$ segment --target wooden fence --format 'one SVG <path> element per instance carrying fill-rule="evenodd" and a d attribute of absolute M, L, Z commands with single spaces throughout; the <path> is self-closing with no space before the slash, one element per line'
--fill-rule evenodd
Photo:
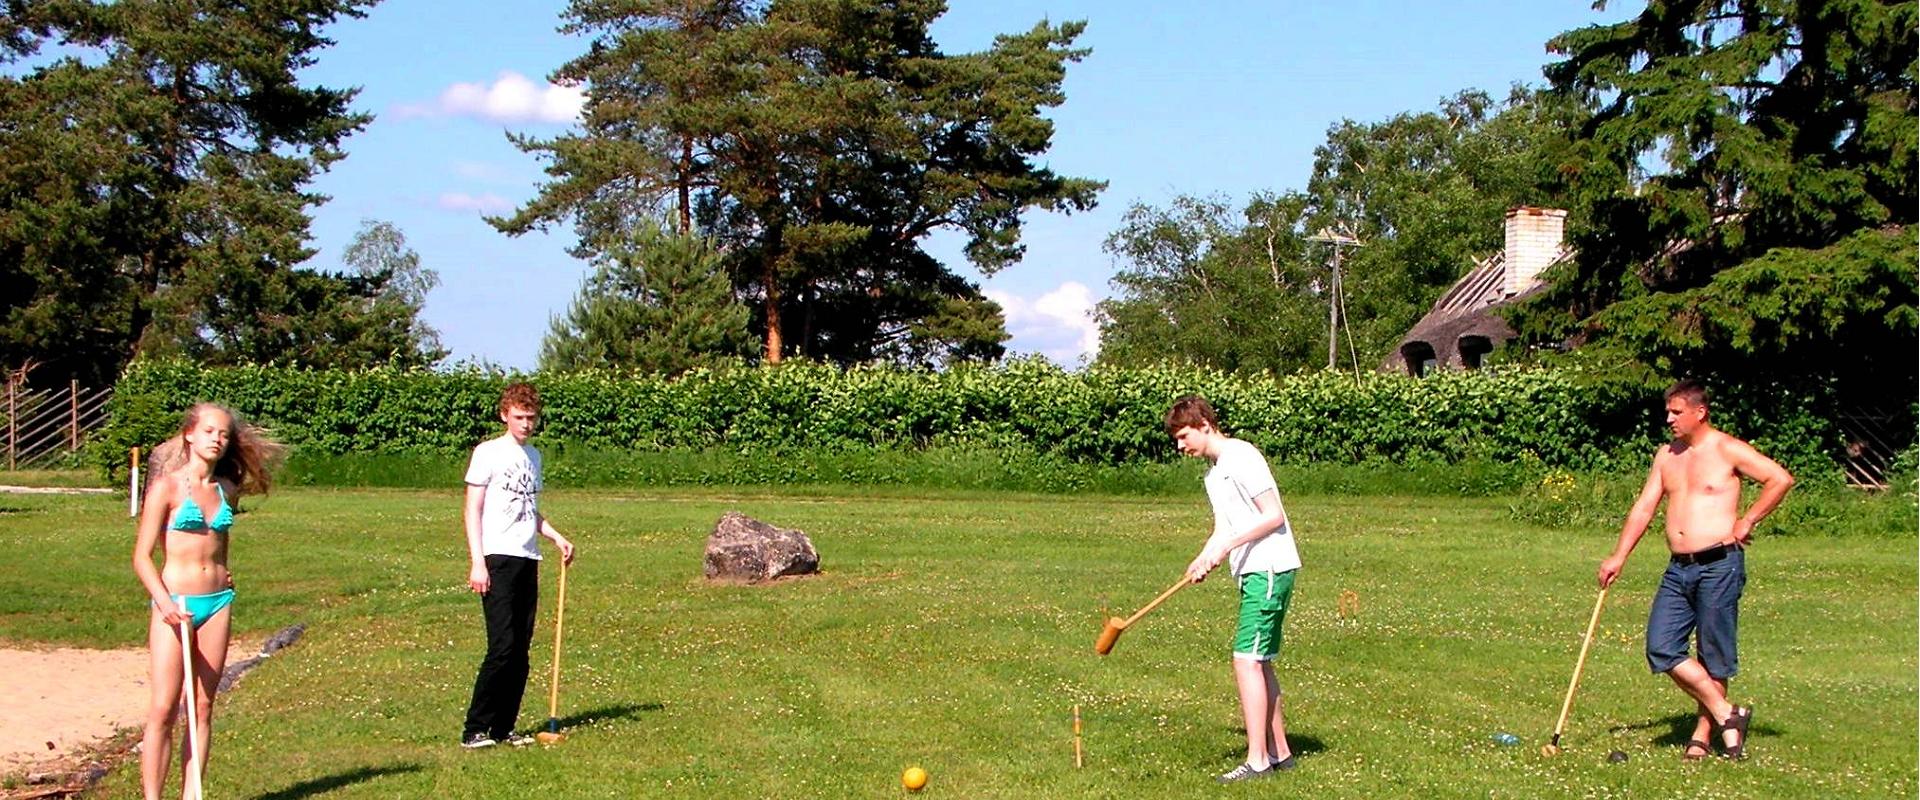
<path fill-rule="evenodd" d="M 1834 420 L 1843 437 L 1845 448 L 1841 461 L 1850 484 L 1867 488 L 1886 489 L 1890 469 L 1898 455 L 1914 443 L 1916 434 L 1911 416 L 1898 413 L 1898 409 L 1859 407 L 1838 413 Z"/>
<path fill-rule="evenodd" d="M 18 381 L 10 381 L 6 383 L 5 409 L 5 467 L 9 470 L 30 469 L 78 454 L 89 434 L 107 423 L 106 405 L 113 391 L 110 387 L 83 387 L 75 380 L 62 387 L 35 388 Z"/>

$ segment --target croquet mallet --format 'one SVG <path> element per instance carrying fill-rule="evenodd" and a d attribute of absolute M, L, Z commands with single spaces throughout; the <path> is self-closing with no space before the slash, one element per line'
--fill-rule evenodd
<path fill-rule="evenodd" d="M 1542 756 L 1552 757 L 1560 753 L 1559 744 L 1580 678 L 1606 598 L 1608 587 L 1603 587 L 1600 591 L 1584 636 L 1583 642 L 1559 717 L 1552 734 L 1551 742 L 1541 748 Z"/>
<path fill-rule="evenodd" d="M 1124 619 L 1117 617 L 1109 617 L 1096 641 L 1095 648 L 1097 653 L 1104 656 L 1111 651 L 1123 631 L 1151 611 L 1178 591 L 1193 582 L 1183 575 L 1179 581 L 1131 616 Z"/>
<path fill-rule="evenodd" d="M 557 605 L 555 640 L 552 657 L 549 704 L 549 715 L 544 730 L 537 733 L 535 739 L 544 745 L 556 744 L 566 737 L 559 729 L 559 721 L 557 717 L 557 706 L 564 621 L 568 567 L 564 558 L 561 563 Z"/>
<path fill-rule="evenodd" d="M 199 800 L 203 797 L 202 766 L 199 756 L 195 670 L 193 664 L 193 651 L 192 620 L 188 619 L 179 623 L 182 643 L 184 684 L 183 693 L 184 712 L 187 722 L 187 731 L 183 749 L 183 797 L 189 800 Z"/>

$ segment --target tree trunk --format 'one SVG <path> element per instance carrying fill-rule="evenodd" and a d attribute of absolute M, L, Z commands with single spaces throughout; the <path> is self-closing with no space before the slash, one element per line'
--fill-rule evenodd
<path fill-rule="evenodd" d="M 763 279 L 765 290 L 766 337 L 765 348 L 765 364 L 776 364 L 780 363 L 783 346 L 781 327 L 780 298 L 777 281 L 777 271 L 775 267 L 775 257 L 769 255 L 763 257 Z"/>
<path fill-rule="evenodd" d="M 128 362 L 138 359 L 143 348 L 144 335 L 152 320 L 152 302 L 158 290 L 159 278 L 159 256 L 150 247 L 141 257 L 141 266 L 135 281 L 136 293 L 130 313 L 129 321 L 130 346 L 128 352 Z"/>
<path fill-rule="evenodd" d="M 682 136 L 678 176 L 679 231 L 683 236 L 689 234 L 691 229 L 690 190 L 693 146 L 691 137 Z"/>

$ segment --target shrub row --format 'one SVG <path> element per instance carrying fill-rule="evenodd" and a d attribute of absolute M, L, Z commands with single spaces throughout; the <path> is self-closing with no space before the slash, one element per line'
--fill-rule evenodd
<path fill-rule="evenodd" d="M 1664 433 L 1658 389 L 1569 370 L 1521 370 L 1445 373 L 1423 379 L 1373 374 L 1236 375 L 1190 368 L 1093 369 L 1071 373 L 1040 360 L 1017 360 L 990 367 L 959 367 L 940 372 L 876 368 L 841 369 L 813 364 L 693 371 L 677 378 L 592 372 L 522 376 L 478 369 L 439 372 L 386 369 L 347 371 L 270 367 L 202 368 L 176 361 L 134 364 L 115 388 L 110 423 L 98 438 L 98 462 L 110 469 L 123 464 L 127 447 L 148 446 L 175 433 L 180 411 L 197 399 L 227 403 L 298 449 L 314 455 L 457 453 L 500 431 L 494 405 L 505 382 L 524 377 L 538 385 L 544 404 L 542 443 L 601 451 L 827 452 L 941 448 L 1028 453 L 1079 464 L 1110 466 L 1166 462 L 1175 456 L 1160 420 L 1171 401 L 1187 392 L 1207 396 L 1221 413 L 1223 429 L 1257 444 L 1275 463 L 1393 464 L 1507 463 L 1587 471 L 1640 470 Z M 1812 413 L 1817 401 L 1777 391 L 1755 407 L 1774 416 L 1745 426 L 1763 432 L 1755 444 L 1800 471 L 1831 473 L 1832 427 Z"/>
<path fill-rule="evenodd" d="M 1756 535 L 1822 535 L 1867 534 L 1886 537 L 1914 537 L 1916 509 L 1920 509 L 1920 487 L 1912 468 L 1896 468 L 1889 477 L 1889 490 L 1865 493 L 1831 482 L 1798 487 L 1756 530 Z M 1642 475 L 1600 474 L 1550 470 L 1531 483 L 1517 488 L 1508 509 L 1511 518 L 1552 527 L 1586 529 L 1596 533 L 1617 531 L 1643 485 Z M 1657 518 L 1646 535 L 1657 542 L 1665 522 Z M 1742 501 L 1743 508 L 1758 492 L 1750 484 Z"/>
<path fill-rule="evenodd" d="M 573 447 L 543 448 L 546 482 L 551 487 L 608 488 L 700 486 L 789 486 L 793 485 L 926 488 L 961 490 L 1193 497 L 1206 467 L 1196 460 L 1105 465 L 1070 462 L 1033 452 L 936 447 L 918 450 L 882 449 L 740 453 L 721 450 L 605 451 Z M 1464 462 L 1453 464 L 1400 465 L 1311 463 L 1274 465 L 1275 477 L 1287 495 L 1512 496 L 1528 489 L 1540 471 L 1511 463 Z M 279 479 L 289 485 L 445 488 L 458 485 L 465 466 L 464 453 L 393 453 L 330 455 L 299 450 L 287 463 Z"/>

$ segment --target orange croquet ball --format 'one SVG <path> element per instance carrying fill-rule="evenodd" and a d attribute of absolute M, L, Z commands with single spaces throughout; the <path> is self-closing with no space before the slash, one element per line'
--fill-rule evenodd
<path fill-rule="evenodd" d="M 901 779 L 903 787 L 910 791 L 916 792 L 924 788 L 928 780 L 928 773 L 917 765 L 906 769 L 903 773 Z"/>

